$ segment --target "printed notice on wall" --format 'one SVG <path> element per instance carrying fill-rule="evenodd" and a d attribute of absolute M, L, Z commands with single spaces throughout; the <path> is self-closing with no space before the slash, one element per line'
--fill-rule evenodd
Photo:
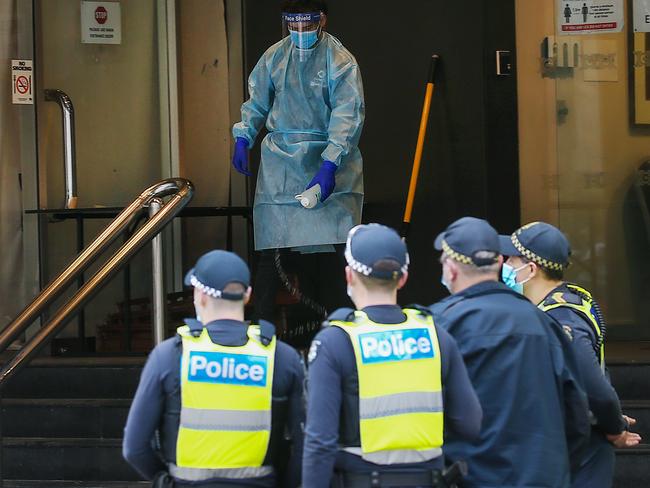
<path fill-rule="evenodd" d="M 32 60 L 11 60 L 11 67 L 12 99 L 12 104 L 33 104 L 33 64 Z"/>
<path fill-rule="evenodd" d="M 121 44 L 121 15 L 120 4 L 116 2 L 81 1 L 81 31 L 82 43 L 103 44 Z"/>
<path fill-rule="evenodd" d="M 634 0 L 633 5 L 634 27 L 634 32 L 650 32 L 650 0 Z"/>
<path fill-rule="evenodd" d="M 592 34 L 622 32 L 624 25 L 624 0 L 557 0 L 558 29 L 558 33 L 563 35 Z"/>

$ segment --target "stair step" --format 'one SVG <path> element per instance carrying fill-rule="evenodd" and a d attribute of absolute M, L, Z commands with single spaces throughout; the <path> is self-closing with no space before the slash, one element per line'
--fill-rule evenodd
<path fill-rule="evenodd" d="M 121 439 L 56 438 L 25 438 L 7 437 L 3 439 L 2 462 L 3 478 L 9 480 L 66 480 L 109 481 L 140 481 L 139 475 L 123 460 L 121 453 Z"/>
<path fill-rule="evenodd" d="M 648 388 L 650 376 L 650 363 L 640 362 L 638 363 L 612 363 L 608 365 L 611 381 L 619 396 L 623 400 L 650 400 L 650 388 Z"/>
<path fill-rule="evenodd" d="M 629 449 L 616 449 L 616 461 L 615 474 L 613 488 L 639 488 L 648 486 L 648 480 L 650 480 L 650 444 L 641 444 L 637 448 Z"/>
<path fill-rule="evenodd" d="M 85 438 L 121 438 L 131 402 L 131 399 L 55 399 L 8 399 L 2 400 L 2 435 L 10 437 L 25 437 L 60 438 L 64 437 Z"/>
<path fill-rule="evenodd" d="M 3 488 L 142 488 L 151 486 L 151 482 L 142 481 L 124 482 L 119 481 L 115 482 L 111 481 L 104 481 L 98 482 L 74 480 L 3 480 Z"/>
<path fill-rule="evenodd" d="M 105 365 L 91 366 L 77 366 L 73 364 L 53 362 L 52 365 L 41 365 L 28 367 L 16 374 L 3 389 L 3 398 L 96 398 L 100 399 L 133 398 L 142 370 L 141 364 L 133 364 L 122 366 Z"/>

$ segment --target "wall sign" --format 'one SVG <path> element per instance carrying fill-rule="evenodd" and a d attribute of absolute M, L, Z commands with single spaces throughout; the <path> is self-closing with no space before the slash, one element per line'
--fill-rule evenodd
<path fill-rule="evenodd" d="M 558 32 L 561 35 L 592 34 L 621 32 L 624 26 L 624 0 L 557 0 Z"/>
<path fill-rule="evenodd" d="M 650 0 L 634 0 L 633 3 L 634 31 L 637 32 L 650 32 Z"/>
<path fill-rule="evenodd" d="M 121 14 L 120 3 L 114 2 L 88 1 L 81 1 L 81 31 L 82 43 L 101 44 L 121 44 Z"/>
<path fill-rule="evenodd" d="M 11 60 L 11 67 L 12 99 L 12 104 L 33 104 L 33 64 L 32 60 Z"/>

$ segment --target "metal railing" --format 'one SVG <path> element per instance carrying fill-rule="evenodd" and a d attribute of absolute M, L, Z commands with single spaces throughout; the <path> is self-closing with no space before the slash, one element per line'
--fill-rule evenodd
<path fill-rule="evenodd" d="M 59 330 L 66 325 L 69 321 L 135 254 L 158 234 L 191 200 L 194 190 L 192 183 L 188 179 L 172 178 L 160 182 L 146 189 L 112 221 L 110 225 L 0 333 L 0 353 L 4 352 L 12 342 L 25 332 L 28 328 L 59 295 L 64 291 L 116 240 L 139 213 L 146 208 L 150 208 L 150 219 L 133 234 L 83 286 L 79 288 L 75 295 L 58 309 L 49 321 L 41 327 L 37 333 L 24 344 L 14 357 L 5 364 L 0 371 L 0 390 L 7 380 L 21 368 L 50 341 Z M 161 248 L 159 243 L 154 246 L 155 276 L 156 280 L 162 280 L 161 259 Z M 159 296 L 163 291 L 162 283 L 154 284 L 155 295 L 154 306 L 164 306 L 164 299 Z M 162 311 L 153 311 L 156 318 L 156 328 L 162 329 L 164 317 Z M 154 334 L 157 339 L 163 336 L 163 330 L 156 330 Z M 162 198 L 172 196 L 167 202 L 163 202 Z"/>
<path fill-rule="evenodd" d="M 56 89 L 45 89 L 45 100 L 55 102 L 61 107 L 62 121 L 63 148 L 64 160 L 65 202 L 65 208 L 77 208 L 78 199 L 77 190 L 76 163 L 75 126 L 73 104 L 69 96 L 63 91 Z"/>

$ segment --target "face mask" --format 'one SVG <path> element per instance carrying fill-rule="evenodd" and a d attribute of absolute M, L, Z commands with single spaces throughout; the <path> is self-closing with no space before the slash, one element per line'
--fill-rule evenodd
<path fill-rule="evenodd" d="M 315 29 L 317 30 L 300 32 L 298 31 L 290 31 L 290 35 L 291 39 L 295 46 L 301 49 L 311 49 L 318 40 L 319 33 L 319 29 Z"/>
<path fill-rule="evenodd" d="M 504 283 L 510 288 L 518 293 L 523 294 L 523 285 L 532 278 L 530 277 L 521 282 L 517 282 L 516 280 L 518 272 L 528 266 L 526 264 L 516 269 L 510 265 L 504 262 L 502 269 L 502 279 Z"/>
<path fill-rule="evenodd" d="M 451 290 L 451 288 L 449 284 L 445 281 L 444 276 L 444 272 L 442 276 L 441 274 L 441 277 L 440 281 L 443 286 L 447 289 L 450 294 L 453 294 Z"/>

